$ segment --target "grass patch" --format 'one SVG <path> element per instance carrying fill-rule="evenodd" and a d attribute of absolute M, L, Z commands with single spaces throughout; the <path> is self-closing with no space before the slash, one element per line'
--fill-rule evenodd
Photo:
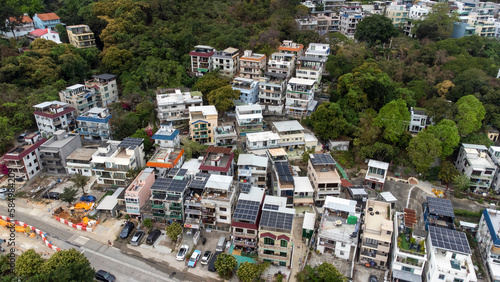
<path fill-rule="evenodd" d="M 17 193 L 16 192 L 15 197 L 23 197 L 27 194 L 26 193 L 25 191 L 21 191 Z"/>
<path fill-rule="evenodd" d="M 479 211 L 473 211 L 462 209 L 454 209 L 454 213 L 456 217 L 461 217 L 466 218 L 472 220 L 474 220 L 478 222 L 480 220 L 483 210 Z"/>
<path fill-rule="evenodd" d="M 111 195 L 115 192 L 113 191 L 106 191 L 106 193 L 101 197 L 97 203 L 100 203 L 106 196 Z"/>

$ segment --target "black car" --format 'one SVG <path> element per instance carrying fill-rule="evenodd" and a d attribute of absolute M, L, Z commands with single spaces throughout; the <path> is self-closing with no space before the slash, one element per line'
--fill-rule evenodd
<path fill-rule="evenodd" d="M 369 278 L 369 282 L 378 282 L 378 278 L 374 275 L 370 275 Z"/>
<path fill-rule="evenodd" d="M 131 233 L 133 230 L 135 226 L 133 222 L 127 222 L 122 230 L 120 234 L 120 238 L 124 239 L 128 237 Z"/>
<path fill-rule="evenodd" d="M 116 279 L 116 277 L 110 273 L 103 270 L 98 270 L 95 275 L 95 279 L 101 281 L 114 282 Z"/>
<path fill-rule="evenodd" d="M 212 257 L 209 263 L 208 268 L 209 271 L 214 272 L 216 271 L 215 264 L 216 261 L 219 254 L 223 253 L 219 251 L 217 251 Z"/>
<path fill-rule="evenodd" d="M 52 199 L 59 200 L 60 198 L 60 193 L 56 192 L 50 192 L 48 193 L 44 193 L 43 196 L 44 199 Z"/>
<path fill-rule="evenodd" d="M 147 238 L 146 243 L 150 245 L 154 244 L 154 243 L 158 238 L 161 234 L 161 231 L 157 229 L 156 229 L 149 234 Z"/>

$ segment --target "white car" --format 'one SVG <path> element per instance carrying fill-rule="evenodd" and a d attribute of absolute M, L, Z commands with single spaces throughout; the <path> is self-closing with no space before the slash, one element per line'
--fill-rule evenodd
<path fill-rule="evenodd" d="M 182 245 L 180 248 L 176 257 L 176 259 L 180 261 L 185 260 L 185 258 L 189 250 L 189 246 L 187 245 Z"/>
<path fill-rule="evenodd" d="M 212 256 L 212 252 L 210 251 L 206 251 L 203 256 L 200 263 L 203 265 L 207 265 L 209 261 Z"/>

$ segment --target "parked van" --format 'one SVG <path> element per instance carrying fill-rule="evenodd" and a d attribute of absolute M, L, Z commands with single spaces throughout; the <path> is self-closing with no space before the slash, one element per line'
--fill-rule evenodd
<path fill-rule="evenodd" d="M 221 236 L 219 240 L 216 248 L 216 253 L 217 251 L 219 252 L 223 252 L 225 247 L 226 242 L 226 238 L 223 236 Z"/>

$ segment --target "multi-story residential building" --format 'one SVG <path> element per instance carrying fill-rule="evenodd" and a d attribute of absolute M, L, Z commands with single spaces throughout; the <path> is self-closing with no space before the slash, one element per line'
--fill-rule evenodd
<path fill-rule="evenodd" d="M 495 165 L 496 166 L 496 170 L 493 178 L 491 187 L 494 191 L 498 191 L 500 188 L 500 147 L 496 146 L 491 146 L 488 150 L 488 154 L 491 159 Z M 497 133 L 492 133 L 495 134 Z"/>
<path fill-rule="evenodd" d="M 5 19 L 5 23 L 6 29 L 5 31 L 1 31 L 0 33 L 6 37 L 11 38 L 18 38 L 26 35 L 35 30 L 34 23 L 33 21 L 26 12 L 24 15 L 19 18 L 10 17 L 9 19 Z"/>
<path fill-rule="evenodd" d="M 424 274 L 425 276 L 424 269 L 427 258 L 425 242 L 426 237 L 426 232 L 418 226 L 416 211 L 404 208 L 404 212 L 396 212 L 394 219 L 393 247 L 392 252 L 392 281 L 422 281 Z M 411 243 L 413 240 L 415 243 Z"/>
<path fill-rule="evenodd" d="M 316 31 L 318 27 L 318 22 L 316 18 L 309 16 L 307 16 L 302 18 L 296 19 L 295 20 L 297 24 L 299 32 L 300 31 Z"/>
<path fill-rule="evenodd" d="M 279 52 L 282 53 L 286 53 L 293 54 L 297 57 L 295 58 L 298 59 L 304 54 L 304 48 L 303 44 L 296 43 L 291 41 L 292 40 L 284 40 L 283 42 L 278 49 Z"/>
<path fill-rule="evenodd" d="M 372 267 L 382 269 L 386 269 L 390 261 L 389 261 L 392 238 L 393 228 L 394 228 L 392 220 L 391 207 L 390 203 L 382 202 L 369 199 L 366 205 L 364 222 L 362 230 L 359 262 L 368 264 Z"/>
<path fill-rule="evenodd" d="M 77 117 L 78 131 L 84 139 L 101 141 L 105 141 L 111 139 L 111 130 L 110 121 L 112 116 L 109 112 L 108 108 L 95 107 Z"/>
<path fill-rule="evenodd" d="M 258 80 L 262 74 L 266 71 L 266 67 L 267 59 L 266 55 L 262 54 L 253 53 L 252 50 L 245 50 L 243 55 L 240 59 L 240 77 L 251 79 Z"/>
<path fill-rule="evenodd" d="M 304 129 L 297 120 L 291 120 L 285 121 L 273 122 L 273 126 L 276 132 L 280 137 L 279 145 L 286 150 L 299 148 L 303 147 L 305 143 L 304 138 Z"/>
<path fill-rule="evenodd" d="M 294 206 L 309 206 L 314 204 L 314 190 L 312 185 L 308 177 L 293 176 L 294 184 L 295 187 L 294 190 L 293 200 Z"/>
<path fill-rule="evenodd" d="M 244 78 L 240 77 L 236 77 L 231 83 L 232 89 L 240 91 L 240 95 L 238 99 L 233 101 L 237 105 L 242 105 L 253 104 L 258 102 L 259 82 L 252 79 Z"/>
<path fill-rule="evenodd" d="M 214 129 L 215 142 L 218 146 L 235 145 L 237 141 L 238 135 L 235 128 L 234 123 L 224 123 L 226 124 L 222 124 Z"/>
<path fill-rule="evenodd" d="M 429 226 L 436 226 L 451 229 L 455 229 L 454 224 L 454 217 L 455 219 L 453 208 L 450 200 L 441 198 L 427 197 L 427 201 L 422 204 L 423 210 L 423 215 L 425 226 L 425 228 L 427 231 Z"/>
<path fill-rule="evenodd" d="M 162 176 L 166 174 L 170 169 L 176 168 L 180 168 L 183 163 L 185 158 L 184 153 L 184 149 L 178 148 L 165 147 L 161 147 L 156 149 L 155 153 L 153 155 L 146 164 L 146 166 L 154 169 L 158 176 Z"/>
<path fill-rule="evenodd" d="M 95 39 L 94 34 L 91 30 L 88 25 L 75 25 L 71 26 L 66 26 L 69 42 L 71 44 L 75 47 L 78 48 L 85 48 L 96 47 Z"/>
<path fill-rule="evenodd" d="M 210 174 L 196 173 L 188 184 L 188 188 L 187 195 L 184 201 L 184 228 L 190 228 L 195 230 L 199 230 L 202 225 L 211 221 L 210 217 L 203 221 L 202 220 L 202 197 L 199 196 L 204 194 L 205 187 L 207 182 L 210 177 Z"/>
<path fill-rule="evenodd" d="M 268 63 L 268 72 L 275 73 L 285 74 L 287 79 L 291 77 L 295 67 L 296 58 L 294 54 L 286 53 L 280 53 L 276 52 L 271 55 L 271 58 Z"/>
<path fill-rule="evenodd" d="M 212 59 L 213 69 L 219 69 L 220 74 L 230 78 L 234 77 L 239 70 L 239 50 L 235 48 L 230 47 L 222 51 L 217 51 L 213 54 Z"/>
<path fill-rule="evenodd" d="M 161 122 L 166 121 L 174 121 L 185 120 L 189 118 L 189 107 L 196 106 L 202 106 L 203 104 L 202 93 L 198 91 L 188 91 L 183 89 L 169 88 L 171 89 L 157 88 L 156 94 L 158 118 Z"/>
<path fill-rule="evenodd" d="M 249 183 L 254 186 L 265 188 L 266 187 L 267 177 L 268 159 L 267 157 L 259 156 L 252 154 L 240 154 L 238 160 L 237 167 L 238 165 L 238 170 L 237 181 L 245 183 Z"/>
<path fill-rule="evenodd" d="M 122 186 L 126 185 L 128 181 L 127 174 L 128 170 L 145 167 L 145 159 L 143 139 L 127 137 L 122 141 L 107 140 L 107 147 L 99 147 L 96 152 L 92 157 L 92 165 L 95 176 L 96 174 L 97 183 L 100 184 Z"/>
<path fill-rule="evenodd" d="M 472 253 L 465 233 L 454 230 L 432 226 L 429 226 L 429 231 L 427 239 L 427 249 L 428 259 L 425 270 L 424 281 L 428 282 L 435 281 L 451 281 L 476 282 L 477 280 L 473 262 L 471 258 Z"/>
<path fill-rule="evenodd" d="M 473 26 L 475 29 L 475 34 L 482 37 L 495 38 L 496 32 L 495 20 L 492 18 L 489 20 L 473 20 Z M 468 21 L 471 22 L 472 18 Z"/>
<path fill-rule="evenodd" d="M 166 121 L 162 122 L 159 129 L 154 134 L 150 139 L 155 140 L 155 145 L 157 145 L 161 148 L 176 148 L 180 146 L 180 139 L 179 130 L 173 128 L 172 123 L 173 122 L 169 122 Z"/>
<path fill-rule="evenodd" d="M 365 177 L 364 184 L 369 187 L 373 189 L 382 190 L 386 180 L 389 164 L 389 163 L 369 159 L 367 171 Z"/>
<path fill-rule="evenodd" d="M 92 89 L 96 95 L 97 101 L 98 106 L 102 107 L 106 107 L 110 104 L 118 101 L 118 89 L 116 79 L 116 75 L 104 73 L 105 74 L 93 75 L 91 80 L 85 80 L 85 87 L 88 89 Z"/>
<path fill-rule="evenodd" d="M 287 201 L 285 198 L 266 195 L 262 209 L 259 225 L 259 234 L 258 251 L 259 260 L 286 267 L 291 265 L 292 252 L 293 248 L 293 242 L 292 238 L 294 222 L 295 210 L 291 208 L 287 208 Z"/>
<path fill-rule="evenodd" d="M 317 89 L 322 79 L 323 67 L 326 62 L 325 59 L 306 56 L 303 56 L 299 61 L 297 67 L 296 74 L 296 78 L 302 79 L 306 79 L 315 81 L 314 89 Z"/>
<path fill-rule="evenodd" d="M 232 153 L 232 148 L 220 147 L 209 147 L 206 152 L 206 154 L 199 168 L 202 173 L 208 173 L 214 175 L 225 175 L 232 176 L 234 169 L 234 153 Z"/>
<path fill-rule="evenodd" d="M 264 110 L 270 113 L 275 113 L 279 114 L 283 113 L 283 106 L 285 102 L 287 82 L 287 79 L 285 74 L 274 73 L 266 72 L 263 77 L 260 78 L 259 87 L 259 103 Z"/>
<path fill-rule="evenodd" d="M 58 32 L 49 30 L 48 28 L 44 29 L 36 29 L 30 32 L 25 36 L 29 39 L 30 43 L 39 38 L 45 39 L 46 40 L 55 42 L 56 44 L 60 44 L 62 43 Z"/>
<path fill-rule="evenodd" d="M 318 237 L 316 243 L 317 250 L 322 254 L 330 254 L 334 256 L 351 262 L 355 259 L 358 246 L 359 230 L 361 222 L 360 212 L 356 211 L 356 201 L 335 197 L 327 196 L 323 208 L 323 212 L 318 230 Z"/>
<path fill-rule="evenodd" d="M 469 177 L 471 182 L 470 185 L 472 191 L 479 192 L 486 192 L 491 188 L 497 168 L 490 156 L 487 154 L 488 150 L 487 146 L 481 145 L 467 144 L 463 143 L 458 156 L 455 162 L 455 165 L 458 171 Z"/>
<path fill-rule="evenodd" d="M 85 85 L 80 84 L 76 84 L 66 88 L 66 89 L 58 93 L 61 101 L 69 104 L 76 109 L 75 113 L 77 116 L 81 115 L 86 112 L 93 108 L 98 106 L 98 100 L 94 90 L 86 88 Z"/>
<path fill-rule="evenodd" d="M 202 220 L 204 223 L 206 229 L 212 230 L 229 232 L 231 229 L 231 224 L 236 200 L 238 199 L 239 187 L 233 181 L 232 176 L 224 175 L 219 175 L 211 174 L 206 184 L 204 192 L 201 198 L 202 210 Z"/>
<path fill-rule="evenodd" d="M 431 125 L 431 121 L 427 115 L 425 109 L 421 108 L 411 107 L 410 110 L 411 117 L 409 127 L 409 131 L 413 133 L 417 133 L 427 128 L 427 126 Z"/>
<path fill-rule="evenodd" d="M 330 10 L 325 10 L 323 11 L 316 11 L 311 13 L 311 14 L 315 20 L 316 19 L 317 23 L 317 27 L 316 31 L 321 35 L 326 35 L 324 34 L 338 32 L 340 31 L 340 18 L 338 14 Z"/>
<path fill-rule="evenodd" d="M 237 106 L 235 107 L 237 126 L 237 130 L 240 136 L 244 136 L 248 133 L 258 132 L 262 131 L 263 120 L 262 109 L 261 105 L 255 104 L 251 104 L 253 105 Z"/>
<path fill-rule="evenodd" d="M 316 80 L 304 79 L 296 78 L 294 77 L 288 81 L 286 93 L 286 101 L 285 108 L 287 113 L 293 115 L 304 115 L 309 113 L 313 111 L 317 103 L 314 99 L 314 90 L 316 87 Z"/>
<path fill-rule="evenodd" d="M 273 190 L 268 192 L 269 195 L 274 195 L 286 199 L 286 207 L 293 208 L 294 202 L 294 196 L 295 184 L 293 176 L 292 168 L 287 160 L 281 160 L 272 162 L 272 167 L 270 176 L 270 180 L 271 186 Z"/>
<path fill-rule="evenodd" d="M 139 174 L 128 187 L 125 191 L 125 195 L 124 196 L 125 200 L 126 212 L 131 216 L 139 216 L 141 213 L 141 209 L 145 204 L 149 204 L 151 200 L 149 200 L 151 193 L 150 189 L 155 182 L 155 175 L 154 170 L 150 168 L 147 168 L 142 171 Z"/>
<path fill-rule="evenodd" d="M 265 188 L 252 187 L 249 183 L 240 183 L 240 189 L 241 191 L 232 217 L 231 232 L 232 230 L 233 243 L 236 249 L 241 249 L 248 253 L 254 252 L 257 248 L 258 240 L 257 236 L 259 227 L 260 217 L 265 194 Z"/>
<path fill-rule="evenodd" d="M 36 14 L 33 18 L 34 24 L 36 29 L 48 29 L 52 31 L 55 31 L 55 26 L 59 24 L 61 24 L 60 18 L 54 13 L 43 13 L 41 14 Z"/>
<path fill-rule="evenodd" d="M 500 216 L 499 211 L 491 209 L 484 209 L 478 226 L 478 230 L 476 237 L 479 247 L 480 253 L 484 261 L 486 261 L 486 268 L 492 281 L 496 282 L 500 281 L 500 236 L 499 232 L 500 228 Z"/>
<path fill-rule="evenodd" d="M 9 173 L 13 173 L 15 178 L 22 178 L 26 181 L 31 179 L 43 170 L 42 162 L 40 156 L 40 151 L 39 147 L 47 141 L 47 139 L 43 138 L 39 134 L 33 133 L 26 136 L 25 139 L 25 143 L 20 145 L 9 151 L 2 157 L 6 161 L 5 166 L 9 169 Z"/>
<path fill-rule="evenodd" d="M 204 144 L 215 144 L 214 134 L 214 130 L 218 125 L 218 113 L 214 105 L 210 105 L 208 106 L 193 106 L 189 107 L 189 126 L 190 138 L 199 143 Z"/>
<path fill-rule="evenodd" d="M 44 102 L 33 106 L 35 109 L 33 113 L 38 127 L 39 132 L 45 137 L 47 137 L 51 135 L 55 132 L 62 129 L 68 131 L 74 130 L 76 126 L 75 117 L 75 109 L 71 107 L 66 103 L 61 102 L 57 101 L 52 101 L 50 102 Z"/>
<path fill-rule="evenodd" d="M 355 35 L 357 24 L 365 17 L 362 7 L 359 5 L 354 5 L 354 2 L 350 2 L 352 6 L 343 6 L 340 10 L 340 32 L 349 38 L 354 39 L 354 33 Z"/>
<path fill-rule="evenodd" d="M 262 131 L 264 132 L 248 133 L 246 136 L 246 149 L 249 151 L 266 149 L 279 147 L 280 136 L 276 133 L 271 131 Z"/>
<path fill-rule="evenodd" d="M 324 5 L 324 9 L 327 10 L 337 11 L 345 5 L 347 1 L 345 0 L 323 0 L 320 2 Z M 361 2 L 349 2 L 350 4 L 352 3 L 352 5 L 359 3 L 360 6 L 361 4 Z"/>
<path fill-rule="evenodd" d="M 65 164 L 67 174 L 80 174 L 88 177 L 92 176 L 92 167 L 91 163 L 93 154 L 97 151 L 97 149 L 85 148 L 78 148 L 70 154 L 66 159 L 66 166 Z"/>
<path fill-rule="evenodd" d="M 330 53 L 330 45 L 328 44 L 315 43 L 311 43 L 305 52 L 305 56 L 320 59 L 324 62 L 326 62 Z"/>
<path fill-rule="evenodd" d="M 404 27 L 406 26 L 406 22 L 409 16 L 409 12 L 406 6 L 407 5 L 402 5 L 397 2 L 392 2 L 390 5 L 386 6 L 386 9 L 385 16 L 390 19 L 395 27 Z"/>
<path fill-rule="evenodd" d="M 336 163 L 332 156 L 328 153 L 323 154 L 310 154 L 308 163 L 307 172 L 310 181 L 313 185 L 315 192 L 314 203 L 315 201 L 316 206 L 322 206 L 327 196 L 339 197 L 341 190 L 341 181 L 340 176 L 337 170 Z"/>
<path fill-rule="evenodd" d="M 454 25 L 452 34 L 451 38 L 455 38 L 454 39 L 463 37 L 468 36 L 474 35 L 476 31 L 475 27 L 470 25 L 469 23 L 459 22 L 455 22 Z"/>
<path fill-rule="evenodd" d="M 65 166 L 67 157 L 78 148 L 82 148 L 81 137 L 77 134 L 73 133 L 69 133 L 63 130 L 57 130 L 52 137 L 39 147 L 40 156 L 43 166 L 49 174 L 66 174 Z"/>
<path fill-rule="evenodd" d="M 173 221 L 178 222 L 182 225 L 184 221 L 183 202 L 187 195 L 187 190 L 188 180 L 181 176 L 177 177 L 173 178 L 167 178 L 161 177 L 156 179 L 151 187 L 151 200 L 152 214 L 155 219 L 160 222 L 171 222 Z M 176 171 L 180 173 L 180 170 Z"/>
<path fill-rule="evenodd" d="M 196 45 L 194 50 L 189 53 L 191 60 L 191 72 L 197 75 L 197 76 L 201 76 L 208 72 L 213 70 L 213 64 L 212 57 L 216 51 L 214 47 L 202 45 Z"/>

